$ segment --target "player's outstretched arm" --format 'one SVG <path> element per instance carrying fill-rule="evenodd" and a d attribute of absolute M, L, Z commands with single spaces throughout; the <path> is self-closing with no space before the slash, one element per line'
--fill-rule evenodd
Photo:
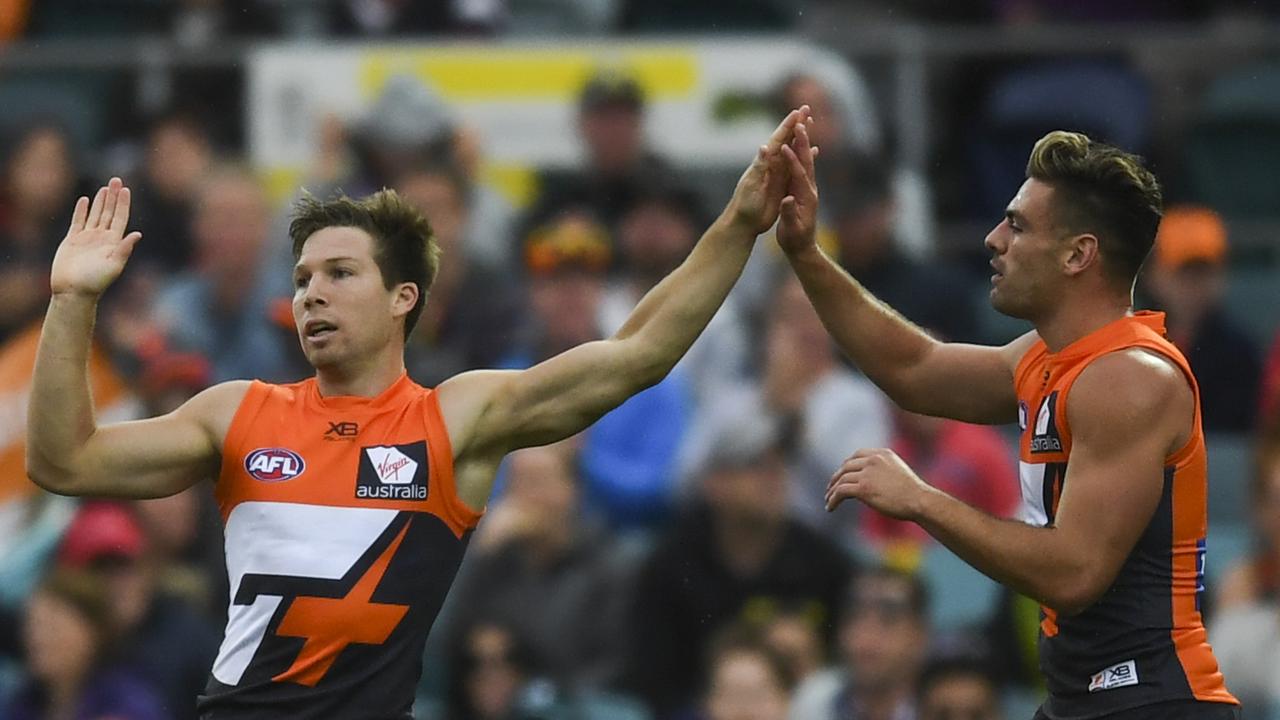
<path fill-rule="evenodd" d="M 745 265 L 756 237 L 775 223 L 786 186 L 786 167 L 780 151 L 807 116 L 808 107 L 792 111 L 777 128 L 741 178 L 725 210 L 703 236 L 683 263 L 644 297 L 614 337 L 576 347 L 522 372 L 469 372 L 444 383 L 438 391 L 457 457 L 470 454 L 488 458 L 499 457 L 516 448 L 551 443 L 577 433 L 626 399 L 661 380 L 683 356 L 723 302 Z"/>
<path fill-rule="evenodd" d="M 1136 349 L 1105 356 L 1091 364 L 1074 384 L 1066 409 L 1073 434 L 1071 459 L 1052 526 L 1042 527 L 992 517 L 927 485 L 890 450 L 861 451 L 845 462 L 833 477 L 827 493 L 828 510 L 851 497 L 892 516 L 915 521 L 964 560 L 987 575 L 1064 614 L 1075 614 L 1091 606 L 1112 584 L 1160 502 L 1165 458 L 1187 442 L 1194 417 L 1194 400 L 1185 376 L 1170 363 Z"/>
<path fill-rule="evenodd" d="M 777 234 L 779 243 L 830 334 L 848 357 L 899 405 L 914 412 L 990 424 L 1011 422 L 1017 418 L 1013 373 L 1017 363 L 1036 338 L 1033 332 L 1001 348 L 936 341 L 875 297 L 821 251 L 815 241 L 818 195 L 806 128 L 797 131 L 790 147 L 783 149 L 790 168 L 789 196 L 783 203 Z"/>
<path fill-rule="evenodd" d="M 49 491 L 62 494 L 134 497 L 156 497 L 176 493 L 218 465 L 221 435 L 245 391 L 248 383 L 231 383 L 208 389 L 168 416 L 98 428 L 95 421 L 87 374 L 97 302 L 102 292 L 119 276 L 140 233 L 125 234 L 131 194 L 116 178 L 98 191 L 91 205 L 87 197 L 77 201 L 69 231 L 59 247 L 51 271 L 52 298 L 41 333 L 28 412 L 27 471 L 32 480 Z"/>

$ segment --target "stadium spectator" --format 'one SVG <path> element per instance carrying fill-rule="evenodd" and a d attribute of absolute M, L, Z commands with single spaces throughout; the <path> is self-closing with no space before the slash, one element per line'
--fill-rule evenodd
<path fill-rule="evenodd" d="M 231 166 L 218 169 L 205 178 L 198 193 L 192 222 L 196 254 L 194 270 L 176 277 L 160 290 L 155 306 L 155 316 L 174 350 L 196 352 L 208 358 L 212 366 L 210 380 L 215 383 L 234 378 L 256 378 L 271 381 L 293 381 L 297 377 L 287 377 L 278 335 L 272 328 L 268 311 L 270 298 L 277 294 L 270 278 L 286 274 L 265 261 L 270 217 L 260 183 L 248 170 Z"/>
<path fill-rule="evenodd" d="M 111 650 L 115 634 L 104 589 L 93 578 L 65 571 L 55 571 L 42 582 L 27 604 L 23 622 L 23 635 L 28 661 L 28 675 L 6 707 L 0 707 L 0 716 L 10 720 L 47 720 L 51 718 L 82 720 L 125 718 L 129 720 L 166 720 L 172 717 L 162 706 L 160 697 L 148 682 L 148 676 L 112 660 Z"/>
<path fill-rule="evenodd" d="M 608 335 L 620 327 L 642 296 L 678 265 L 689 253 L 709 222 L 695 192 L 672 177 L 655 175 L 638 184 L 633 195 L 621 212 L 616 228 L 620 274 L 610 285 L 601 303 L 600 329 Z M 747 372 L 748 351 L 744 320 L 732 294 L 678 366 L 686 374 L 700 406 L 705 403 L 727 385 L 743 382 Z"/>
<path fill-rule="evenodd" d="M 482 620 L 462 630 L 454 647 L 449 667 L 450 677 L 447 701 L 448 709 L 446 717 L 450 720 L 532 720 L 522 707 L 528 687 L 539 679 L 540 663 L 526 642 L 510 627 L 494 621 Z"/>
<path fill-rule="evenodd" d="M 984 666 L 981 658 L 956 656 L 933 659 L 925 668 L 921 676 L 918 699 L 919 711 L 918 720 L 1002 720 L 1003 716 L 1000 704 L 1000 688 Z"/>
<path fill-rule="evenodd" d="M 842 176 L 851 170 L 843 166 L 846 158 L 859 156 L 886 156 L 889 151 L 875 100 L 862 73 L 843 59 L 826 53 L 810 53 L 800 65 L 803 69 L 788 75 L 778 87 L 780 106 L 795 107 L 786 103 L 810 104 L 816 116 L 810 140 L 824 152 L 823 161 L 817 165 L 819 187 L 837 187 Z M 891 223 L 896 240 L 910 256 L 930 255 L 934 244 L 934 211 L 928 183 L 920 174 L 896 163 L 888 172 L 893 208 Z M 820 210 L 823 225 L 831 225 L 834 219 L 825 208 Z"/>
<path fill-rule="evenodd" d="M 398 180 L 424 166 L 450 165 L 461 171 L 466 180 L 468 211 L 463 232 L 465 252 L 474 260 L 497 270 L 507 270 L 512 262 L 512 233 L 515 211 L 505 199 L 480 180 L 483 158 L 479 139 L 434 90 L 414 75 L 398 74 L 388 79 L 369 108 L 349 124 L 332 115 L 321 119 L 315 156 L 306 187 L 322 200 L 340 192 L 354 198 L 388 187 L 395 187 Z"/>
<path fill-rule="evenodd" d="M 66 206 L 85 188 L 76 163 L 77 152 L 70 133 L 55 121 L 33 120 L 15 131 L 5 144 L 3 184 L 0 188 L 0 257 L 5 261 L 0 266 L 0 341 L 9 338 L 36 319 L 49 297 L 47 270 L 60 239 L 65 231 L 62 215 Z"/>
<path fill-rule="evenodd" d="M 1168 336 L 1186 356 L 1199 382 L 1203 423 L 1206 431 L 1249 432 L 1254 426 L 1260 392 L 1261 354 L 1254 342 L 1225 312 L 1223 300 L 1228 279 L 1226 262 L 1228 249 L 1227 227 L 1216 213 L 1204 207 L 1185 206 L 1167 208 L 1160 225 L 1147 278 L 1147 286 L 1157 303 L 1166 313 Z"/>
<path fill-rule="evenodd" d="M 706 720 L 786 720 L 788 706 L 795 681 L 785 660 L 771 647 L 748 627 L 729 627 L 712 645 L 707 675 L 709 682 L 704 702 Z"/>
<path fill-rule="evenodd" d="M 823 512 L 823 498 L 830 473 L 855 448 L 884 446 L 889 441 L 890 417 L 884 397 L 869 381 L 845 367 L 795 276 L 786 276 L 778 285 L 768 305 L 763 338 L 756 361 L 763 369 L 760 383 L 727 388 L 708 399 L 685 450 L 686 473 L 693 479 L 709 466 L 706 456 L 715 454 L 725 427 L 734 427 L 742 416 L 768 417 L 783 433 L 782 451 L 788 477 L 786 491 L 793 513 L 841 544 L 852 547 L 857 544 L 856 519 Z"/>
<path fill-rule="evenodd" d="M 919 577 L 884 568 L 874 568 L 862 572 L 855 578 L 842 611 L 840 630 L 841 665 L 814 676 L 798 689 L 788 716 L 793 720 L 908 720 L 916 717 L 918 683 L 928 648 L 930 629 L 927 588 Z"/>
<path fill-rule="evenodd" d="M 622 658 L 621 635 L 625 579 L 617 562 L 619 554 L 610 537 L 584 517 L 580 507 L 579 484 L 569 446 L 565 444 L 522 450 L 511 455 L 508 485 L 500 500 L 491 507 L 474 540 L 452 601 L 457 625 L 468 628 L 481 618 L 499 621 L 527 640 L 532 651 L 546 662 L 547 672 L 560 686 L 572 692 L 602 690 L 618 679 Z"/>
<path fill-rule="evenodd" d="M 160 693 L 166 716 L 180 720 L 196 718 L 195 697 L 203 690 L 220 641 L 217 628 L 209 618 L 201 615 L 180 597 L 161 592 L 157 567 L 144 530 L 135 512 L 127 505 L 96 500 L 82 505 L 70 524 L 57 551 L 56 566 L 78 572 L 87 572 L 105 588 L 110 630 L 116 641 L 110 660 L 139 671 Z"/>
<path fill-rule="evenodd" d="M 718 630 L 736 621 L 764 623 L 783 607 L 810 606 L 821 624 L 824 644 L 834 641 L 834 621 L 853 563 L 837 546 L 796 519 L 785 502 L 787 477 L 782 451 L 783 436 L 778 423 L 768 416 L 738 415 L 735 423 L 722 425 L 713 439 L 701 484 L 701 499 L 662 536 L 638 574 L 629 625 L 633 636 L 628 676 L 632 687 L 662 719 L 691 707 L 703 682 L 699 654 Z"/>
<path fill-rule="evenodd" d="M 431 163 L 411 169 L 397 179 L 395 186 L 401 197 L 422 211 L 429 220 L 444 261 L 432 286 L 430 298 L 406 346 L 406 363 L 410 376 L 424 386 L 433 386 L 462 371 L 484 367 L 493 367 L 512 344 L 522 315 L 517 295 L 506 278 L 468 253 L 465 232 L 470 210 L 470 182 L 455 164 Z"/>
<path fill-rule="evenodd" d="M 137 182 L 137 198 L 130 216 L 136 218 L 136 227 L 149 241 L 138 246 L 133 257 L 137 264 L 157 273 L 170 274 L 187 270 L 193 261 L 193 219 L 194 207 L 204 179 L 212 168 L 215 160 L 213 146 L 207 130 L 193 113 L 175 111 L 160 115 L 151 124 L 144 139 L 141 175 Z"/>
<path fill-rule="evenodd" d="M 579 459 L 584 482 L 583 496 L 586 507 L 602 514 L 610 528 L 647 528 L 666 519 L 672 497 L 677 455 L 685 434 L 691 402 L 686 379 L 678 369 L 657 384 L 637 394 L 596 422 L 585 434 Z M 529 303 L 533 317 L 525 336 L 499 364 L 503 368 L 526 368 L 578 344 L 602 338 L 598 321 L 612 249 L 607 230 L 586 211 L 574 210 L 557 214 L 533 229 L 525 239 L 523 253 L 529 279 Z"/>
<path fill-rule="evenodd" d="M 0 611 L 14 611 L 23 602 L 38 580 L 47 561 L 74 512 L 75 504 L 69 499 L 43 492 L 28 479 L 24 466 L 27 406 L 41 323 L 35 322 L 0 346 Z M 91 354 L 89 369 L 90 386 L 98 407 L 98 417 L 104 421 L 128 419 L 137 416 L 140 407 L 122 376 L 113 367 L 103 346 L 96 343 Z M 17 637 L 0 640 L 0 645 L 15 645 Z M 0 626 L 16 629 L 16 623 L 7 626 L 0 621 Z"/>
<path fill-rule="evenodd" d="M 1267 427 L 1280 424 L 1280 331 L 1278 331 L 1267 358 L 1262 383 L 1260 410 L 1260 427 Z"/>
<path fill-rule="evenodd" d="M 1241 562 L 1228 570 L 1221 584 L 1215 605 L 1216 612 L 1226 612 L 1234 608 L 1261 603 L 1280 604 L 1280 426 L 1276 426 L 1260 436 L 1251 488 L 1251 504 L 1256 541 L 1254 551 Z M 1232 477 L 1218 480 L 1233 481 Z"/>
<path fill-rule="evenodd" d="M 588 80 L 579 96 L 577 130 L 583 144 L 581 164 L 576 167 L 546 169 L 538 178 L 540 193 L 532 214 L 535 218 L 569 206 L 586 206 L 611 228 L 615 226 L 624 209 L 630 206 L 641 185 L 650 176 L 669 172 L 669 165 L 649 148 L 644 135 L 645 111 L 645 94 L 637 80 L 617 70 L 599 70 Z"/>
<path fill-rule="evenodd" d="M 784 662 L 795 687 L 825 667 L 827 654 L 822 635 L 822 623 L 826 620 L 823 609 L 818 603 L 783 605 L 765 624 L 761 631 L 764 641 Z"/>
<path fill-rule="evenodd" d="M 895 205 L 888 168 L 880 158 L 854 151 L 840 156 L 824 153 L 822 160 L 839 168 L 839 173 L 824 189 L 824 199 L 830 198 L 831 216 L 837 244 L 836 259 L 843 268 L 877 297 L 914 322 L 958 341 L 971 341 L 977 337 L 977 314 L 972 292 L 963 275 L 940 263 L 911 258 L 904 250 L 894 230 Z"/>
<path fill-rule="evenodd" d="M 911 413 L 891 404 L 894 432 L 889 446 L 931 485 L 996 517 L 1011 517 L 1020 503 L 1020 488 L 1009 446 L 997 431 L 989 427 Z M 886 548 L 902 544 L 919 547 L 934 543 L 932 537 L 916 524 L 891 518 L 866 507 L 861 523 L 864 536 L 874 544 Z"/>

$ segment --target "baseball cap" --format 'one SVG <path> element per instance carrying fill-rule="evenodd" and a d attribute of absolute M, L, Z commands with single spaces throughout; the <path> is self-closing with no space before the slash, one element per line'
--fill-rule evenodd
<path fill-rule="evenodd" d="M 146 548 L 146 539 L 141 525 L 131 510 L 124 503 L 96 501 L 82 505 L 73 517 L 64 535 L 57 554 L 58 563 L 72 567 L 85 567 L 105 557 L 140 558 Z"/>
<path fill-rule="evenodd" d="M 644 105 L 644 94 L 638 82 L 631 76 L 615 70 L 604 70 L 593 75 L 584 86 L 579 98 L 580 108 L 583 112 L 609 106 L 622 106 L 638 112 Z"/>
<path fill-rule="evenodd" d="M 1159 226 L 1155 243 L 1155 259 L 1161 266 L 1173 268 L 1196 262 L 1216 264 L 1224 260 L 1227 250 L 1227 232 L 1224 222 L 1216 212 L 1206 207 L 1198 206 L 1178 206 L 1167 209 Z"/>
<path fill-rule="evenodd" d="M 612 258 L 611 240 L 607 228 L 588 214 L 573 213 L 559 216 L 537 226 L 527 234 L 524 244 L 523 254 L 526 266 L 530 273 L 536 275 L 545 275 L 566 269 L 578 269 L 601 273 L 608 269 Z"/>

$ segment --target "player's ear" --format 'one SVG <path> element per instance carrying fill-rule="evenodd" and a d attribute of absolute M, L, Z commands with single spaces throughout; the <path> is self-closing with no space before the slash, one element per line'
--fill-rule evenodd
<path fill-rule="evenodd" d="M 405 315 L 416 306 L 419 296 L 419 290 L 416 283 L 406 282 L 397 285 L 392 300 L 392 310 L 394 315 Z"/>
<path fill-rule="evenodd" d="M 1070 276 L 1078 275 L 1101 261 L 1098 237 L 1091 233 L 1084 233 L 1069 237 L 1066 242 L 1066 251 L 1064 265 L 1064 269 Z"/>

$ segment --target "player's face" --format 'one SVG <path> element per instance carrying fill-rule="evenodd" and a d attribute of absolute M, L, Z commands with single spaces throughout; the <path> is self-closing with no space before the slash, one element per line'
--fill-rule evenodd
<path fill-rule="evenodd" d="M 329 227 L 318 231 L 306 240 L 294 270 L 293 316 L 304 353 L 311 364 L 317 368 L 350 366 L 375 355 L 392 343 L 402 339 L 401 323 L 396 320 L 407 312 L 401 285 L 388 290 L 373 256 L 373 239 L 364 230 L 348 227 Z"/>
<path fill-rule="evenodd" d="M 1010 316 L 1034 321 L 1052 308 L 1062 278 L 1058 271 L 1062 234 L 1055 225 L 1052 213 L 1052 187 L 1036 179 L 1028 179 L 1008 205 L 1004 219 L 988 234 L 984 244 L 993 254 L 991 264 L 995 273 L 992 277 L 991 302 L 997 311 Z"/>

